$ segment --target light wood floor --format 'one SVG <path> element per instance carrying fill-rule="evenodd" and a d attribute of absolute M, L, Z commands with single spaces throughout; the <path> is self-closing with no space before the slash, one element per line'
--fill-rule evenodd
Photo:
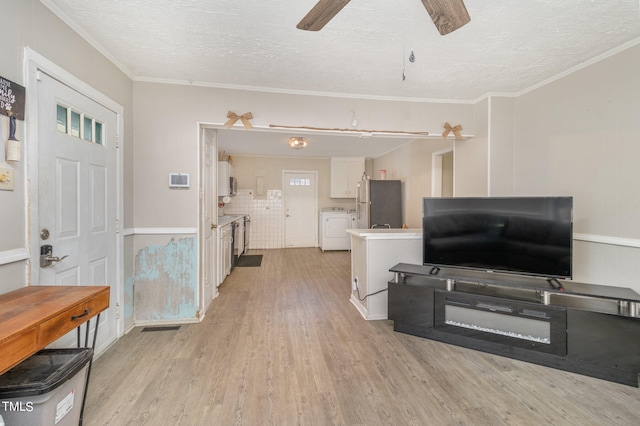
<path fill-rule="evenodd" d="M 252 254 L 264 253 L 262 267 L 236 268 L 220 288 L 220 295 L 213 303 L 201 324 L 183 325 L 178 331 L 130 332 L 94 363 L 85 414 L 85 425 L 527 425 L 640 425 L 640 389 L 521 362 L 394 332 L 392 321 L 365 321 L 348 301 L 350 290 L 350 260 L 348 252 L 322 252 L 318 249 L 252 250 Z"/>

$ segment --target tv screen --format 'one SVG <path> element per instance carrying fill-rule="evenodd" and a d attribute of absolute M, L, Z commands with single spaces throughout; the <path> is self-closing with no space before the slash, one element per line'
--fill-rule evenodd
<path fill-rule="evenodd" d="M 546 197 L 474 198 L 423 198 L 423 265 L 439 267 L 453 267 L 540 276 L 547 278 L 572 278 L 572 197 Z"/>

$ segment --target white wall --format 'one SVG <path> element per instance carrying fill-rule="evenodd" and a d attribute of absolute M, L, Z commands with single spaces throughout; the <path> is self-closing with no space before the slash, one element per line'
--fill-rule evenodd
<path fill-rule="evenodd" d="M 570 195 L 574 197 L 574 230 L 580 240 L 575 242 L 574 279 L 579 281 L 631 287 L 640 293 L 640 220 L 640 192 L 637 187 L 640 180 L 640 68 L 640 44 L 520 96 L 514 102 L 514 133 L 513 144 L 514 166 L 514 192 L 520 195 Z"/>
<path fill-rule="evenodd" d="M 446 104 L 380 101 L 270 93 L 137 82 L 134 86 L 135 114 L 134 190 L 135 196 L 134 227 L 193 227 L 197 225 L 197 191 L 192 188 L 188 191 L 172 192 L 166 187 L 167 176 L 170 171 L 191 173 L 195 177 L 197 170 L 197 121 L 222 125 L 226 120 L 227 111 L 245 112 L 251 111 L 254 117 L 252 123 L 254 127 L 267 127 L 271 124 L 333 128 L 349 127 L 353 110 L 357 110 L 359 123 L 362 128 L 377 128 L 411 130 L 441 129 L 445 120 L 462 124 L 465 130 L 473 131 L 473 106 L 468 104 Z"/>
<path fill-rule="evenodd" d="M 473 138 L 468 140 L 456 141 L 455 145 L 454 160 L 454 171 L 455 175 L 454 184 L 454 193 L 456 197 L 473 196 L 488 196 L 488 176 L 489 137 L 488 133 L 489 101 L 485 99 L 474 106 Z"/>
<path fill-rule="evenodd" d="M 514 154 L 513 150 L 514 132 L 514 98 L 494 97 L 489 98 L 488 134 L 489 136 L 488 168 L 489 172 L 488 181 L 488 195 L 493 196 L 509 196 L 514 194 Z"/>
<path fill-rule="evenodd" d="M 580 70 L 515 97 L 489 96 L 474 106 L 473 139 L 455 142 L 455 196 L 569 195 L 574 197 L 574 281 L 633 288 L 640 293 L 640 201 L 640 192 L 637 188 L 640 177 L 640 114 L 640 45 L 636 45 Z M 416 179 L 415 170 L 398 172 L 397 164 L 410 163 L 411 152 L 406 146 L 373 161 L 374 169 L 385 168 L 392 170 L 391 175 L 408 180 Z M 416 205 L 408 204 L 405 209 L 409 226 L 418 226 Z"/>
<path fill-rule="evenodd" d="M 125 159 L 125 226 L 131 221 L 132 203 L 131 179 L 132 125 L 132 83 L 130 79 L 54 15 L 37 0 L 1 0 L 0 7 L 2 14 L 2 36 L 0 40 L 0 76 L 25 87 L 23 63 L 24 48 L 28 47 L 80 79 L 124 107 L 124 135 L 120 135 Z M 2 220 L 0 224 L 0 294 L 29 284 L 25 260 L 11 261 L 6 254 L 18 250 L 25 254 L 21 257 L 30 256 L 27 236 L 28 217 L 25 213 L 25 201 L 28 197 L 25 186 L 27 160 L 25 155 L 29 140 L 24 121 L 17 121 L 16 138 L 22 141 L 23 161 L 9 164 L 4 163 L 4 142 L 8 137 L 8 118 L 2 115 L 0 119 L 0 164 L 14 168 L 15 177 L 15 191 L 0 191 L 0 205 L 2 209 Z"/>

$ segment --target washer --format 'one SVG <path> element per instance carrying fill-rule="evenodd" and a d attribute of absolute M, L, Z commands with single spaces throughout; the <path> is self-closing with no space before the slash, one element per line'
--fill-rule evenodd
<path fill-rule="evenodd" d="M 350 235 L 345 231 L 351 227 L 352 217 L 346 209 L 338 207 L 322 208 L 320 215 L 321 229 L 320 238 L 321 248 L 323 252 L 327 250 L 350 250 Z"/>

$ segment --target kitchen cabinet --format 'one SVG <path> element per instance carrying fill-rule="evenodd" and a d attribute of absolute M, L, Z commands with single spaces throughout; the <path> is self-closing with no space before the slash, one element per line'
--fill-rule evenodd
<path fill-rule="evenodd" d="M 233 238 L 231 222 L 221 227 L 220 234 L 220 248 L 219 253 L 220 257 L 219 266 L 219 271 L 220 275 L 218 281 L 220 285 L 224 280 L 226 276 L 230 274 L 231 270 L 232 242 Z"/>
<path fill-rule="evenodd" d="M 218 195 L 219 197 L 232 195 L 230 193 L 230 178 L 234 177 L 233 166 L 229 162 L 225 161 L 218 161 Z"/>
<path fill-rule="evenodd" d="M 218 280 L 218 286 L 222 283 L 227 275 L 231 274 L 234 266 L 234 259 L 244 253 L 245 215 L 225 215 L 218 218 L 219 239 L 218 254 L 218 269 L 219 273 Z"/>
<path fill-rule="evenodd" d="M 330 194 L 331 198 L 356 198 L 356 185 L 361 180 L 365 167 L 365 160 L 361 157 L 335 157 L 331 159 L 331 187 Z"/>

